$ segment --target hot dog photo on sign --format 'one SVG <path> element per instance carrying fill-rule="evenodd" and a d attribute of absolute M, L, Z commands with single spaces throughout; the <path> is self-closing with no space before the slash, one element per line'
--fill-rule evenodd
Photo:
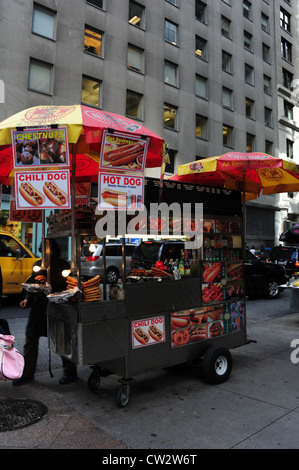
<path fill-rule="evenodd" d="M 106 133 L 103 142 L 100 161 L 100 166 L 103 168 L 128 170 L 133 171 L 143 171 L 145 166 L 145 161 L 148 142 L 147 139 L 136 138 L 119 134 L 114 134 Z"/>
<path fill-rule="evenodd" d="M 131 325 L 132 331 L 132 343 L 133 349 L 146 346 L 157 344 L 161 343 L 165 341 L 165 320 L 164 316 L 160 316 L 162 317 L 157 317 L 135 321 L 133 321 Z"/>
<path fill-rule="evenodd" d="M 16 206 L 18 210 L 30 209 L 34 208 L 37 209 L 70 208 L 70 202 L 69 193 L 70 181 L 69 170 L 56 170 L 58 171 L 40 172 L 16 172 L 15 175 L 16 199 Z"/>

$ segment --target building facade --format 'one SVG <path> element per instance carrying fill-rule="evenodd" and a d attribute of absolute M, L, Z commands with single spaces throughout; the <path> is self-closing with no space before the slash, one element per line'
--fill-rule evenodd
<path fill-rule="evenodd" d="M 298 69 L 298 6 L 295 0 L 101 0 L 0 0 L 0 84 L 0 120 L 30 106 L 71 104 L 82 103 L 139 120 L 147 127 L 164 138 L 169 149 L 170 162 L 166 167 L 167 174 L 176 173 L 177 165 L 198 159 L 233 151 L 249 152 L 258 151 L 295 160 L 298 153 L 298 118 L 299 82 L 296 78 Z M 263 196 L 247 206 L 247 244 L 277 244 L 279 235 L 291 221 L 297 221 L 299 216 L 295 193 L 273 196 Z"/>

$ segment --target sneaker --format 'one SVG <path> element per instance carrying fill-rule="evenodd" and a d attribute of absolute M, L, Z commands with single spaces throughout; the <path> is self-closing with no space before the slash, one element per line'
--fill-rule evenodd
<path fill-rule="evenodd" d="M 76 375 L 63 375 L 59 380 L 59 384 L 68 384 L 73 382 L 79 377 Z"/>

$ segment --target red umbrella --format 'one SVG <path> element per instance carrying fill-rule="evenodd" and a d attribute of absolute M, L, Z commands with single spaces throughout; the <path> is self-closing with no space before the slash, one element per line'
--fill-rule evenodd
<path fill-rule="evenodd" d="M 11 131 L 20 128 L 59 126 L 67 126 L 70 155 L 72 163 L 72 154 L 76 152 L 76 176 L 77 180 L 97 181 L 99 168 L 99 160 L 103 135 L 104 131 L 119 133 L 138 138 L 148 138 L 145 168 L 161 167 L 164 148 L 164 143 L 163 139 L 132 119 L 116 114 L 81 105 L 72 106 L 38 106 L 24 110 L 8 118 L 0 123 L 0 182 L 8 185 L 13 167 L 13 162 L 11 142 Z"/>

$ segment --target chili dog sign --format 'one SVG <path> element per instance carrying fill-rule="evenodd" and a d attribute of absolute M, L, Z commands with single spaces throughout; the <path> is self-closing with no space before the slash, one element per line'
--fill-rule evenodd
<path fill-rule="evenodd" d="M 126 174 L 99 173 L 99 195 L 98 199 L 99 203 L 98 209 L 116 209 L 120 210 L 135 209 L 143 209 L 144 187 L 144 177 Z"/>
<path fill-rule="evenodd" d="M 138 138 L 129 136 L 122 134 L 110 133 L 106 132 L 104 136 L 101 150 L 100 163 L 100 168 L 105 169 L 110 169 L 112 170 L 119 169 L 132 172 L 143 172 L 145 167 L 145 161 L 148 144 L 148 138 Z"/>
<path fill-rule="evenodd" d="M 131 322 L 132 348 L 135 349 L 141 347 L 148 346 L 160 343 L 165 342 L 165 319 L 164 315 L 159 317 L 150 318 L 146 319 L 138 320 Z"/>
<path fill-rule="evenodd" d="M 16 203 L 16 208 L 19 210 L 30 209 L 67 209 L 71 207 L 70 200 L 70 174 L 69 170 L 58 170 L 54 171 L 18 172 L 15 173 Z"/>

